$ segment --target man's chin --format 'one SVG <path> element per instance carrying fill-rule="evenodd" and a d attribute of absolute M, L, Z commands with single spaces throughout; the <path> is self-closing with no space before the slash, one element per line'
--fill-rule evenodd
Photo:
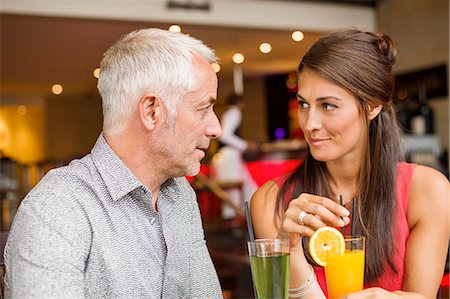
<path fill-rule="evenodd" d="M 185 176 L 197 176 L 195 175 L 199 174 L 200 170 L 200 163 L 197 163 L 197 165 L 191 165 L 187 170 Z"/>

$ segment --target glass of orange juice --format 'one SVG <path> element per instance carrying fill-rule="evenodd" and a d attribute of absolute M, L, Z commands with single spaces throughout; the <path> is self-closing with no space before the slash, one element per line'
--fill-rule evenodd
<path fill-rule="evenodd" d="M 344 236 L 345 246 L 345 252 L 340 254 L 338 253 L 327 253 L 326 260 L 325 272 L 329 298 L 332 299 L 354 292 L 363 290 L 364 276 L 365 250 L 365 237 L 361 236 Z"/>

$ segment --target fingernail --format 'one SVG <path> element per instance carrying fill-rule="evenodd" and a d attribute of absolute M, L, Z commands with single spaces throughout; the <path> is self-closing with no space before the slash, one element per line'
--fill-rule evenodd
<path fill-rule="evenodd" d="M 350 212 L 346 209 L 344 207 L 343 212 L 344 216 L 349 216 L 350 214 Z"/>
<path fill-rule="evenodd" d="M 342 227 L 346 224 L 344 222 L 341 218 L 338 222 L 338 225 Z"/>

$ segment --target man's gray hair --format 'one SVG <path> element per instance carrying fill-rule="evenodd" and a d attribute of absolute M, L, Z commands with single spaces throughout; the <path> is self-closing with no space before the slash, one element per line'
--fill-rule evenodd
<path fill-rule="evenodd" d="M 193 90 L 198 85 L 192 68 L 193 56 L 197 55 L 212 63 L 218 60 L 213 50 L 206 46 L 203 42 L 188 35 L 155 28 L 134 31 L 125 35 L 106 51 L 100 65 L 100 74 L 97 86 L 102 98 L 103 116 L 103 130 L 109 134 L 116 134 L 122 132 L 127 122 L 140 98 L 144 93 L 149 92 L 156 94 L 165 104 L 169 112 L 169 119 L 174 119 L 176 115 L 176 106 L 179 100 L 187 93 Z"/>

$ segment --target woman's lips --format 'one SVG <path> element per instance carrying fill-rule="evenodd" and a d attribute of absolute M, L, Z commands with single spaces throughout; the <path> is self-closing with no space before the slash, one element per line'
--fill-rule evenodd
<path fill-rule="evenodd" d="M 327 142 L 330 139 L 328 138 L 310 138 L 309 140 L 311 145 L 316 146 L 320 146 Z"/>

